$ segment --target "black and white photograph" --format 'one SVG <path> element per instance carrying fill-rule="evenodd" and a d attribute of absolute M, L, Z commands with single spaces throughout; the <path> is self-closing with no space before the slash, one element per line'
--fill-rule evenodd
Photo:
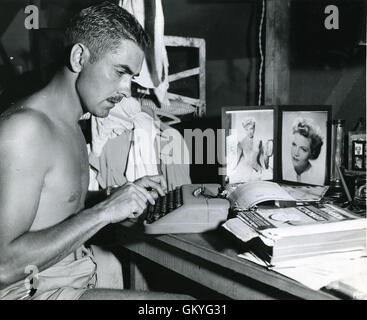
<path fill-rule="evenodd" d="M 366 169 L 366 150 L 365 152 L 366 146 L 366 142 L 361 140 L 357 141 L 352 141 L 352 145 L 353 155 L 352 159 L 354 159 L 353 164 L 352 170 L 363 171 L 363 169 Z"/>
<path fill-rule="evenodd" d="M 225 129 L 228 134 L 225 139 L 226 161 L 226 177 L 229 184 L 240 183 L 259 180 L 272 180 L 274 176 L 273 174 L 274 166 L 274 123 L 275 113 L 273 109 L 262 109 L 251 107 L 225 107 L 222 113 L 222 123 L 225 123 Z"/>
<path fill-rule="evenodd" d="M 128 319 L 231 318 L 238 312 L 244 313 L 242 300 L 367 300 L 366 167 L 366 0 L 0 0 L 0 300 L 119 300 L 118 308 Z M 269 311 L 274 318 L 273 308 L 256 308 Z"/>
<path fill-rule="evenodd" d="M 281 146 L 282 180 L 306 184 L 319 185 L 323 185 L 326 183 L 327 167 L 328 129 L 327 131 L 328 114 L 327 110 L 302 111 L 302 107 L 297 111 L 287 111 L 282 108 L 281 117 Z"/>
<path fill-rule="evenodd" d="M 354 153 L 356 156 L 360 156 L 363 155 L 363 145 L 362 143 L 354 142 Z"/>
<path fill-rule="evenodd" d="M 363 168 L 363 158 L 359 156 L 355 156 L 354 161 L 354 169 L 357 170 L 362 170 Z"/>
<path fill-rule="evenodd" d="M 367 153 L 366 142 L 366 132 L 358 131 L 350 131 L 347 138 L 348 144 L 348 152 L 347 156 L 348 162 L 348 169 L 355 172 L 360 173 L 366 170 Z"/>

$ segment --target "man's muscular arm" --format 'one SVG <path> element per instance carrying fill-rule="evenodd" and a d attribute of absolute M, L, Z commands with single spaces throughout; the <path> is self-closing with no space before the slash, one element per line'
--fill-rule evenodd
<path fill-rule="evenodd" d="M 143 188 L 134 184 L 128 184 L 119 190 L 110 197 L 96 206 L 82 211 L 51 227 L 36 231 L 29 231 L 36 216 L 41 196 L 42 187 L 46 176 L 51 167 L 48 152 L 49 141 L 51 135 L 47 134 L 51 129 L 41 115 L 24 112 L 13 116 L 0 124 L 0 267 L 0 289 L 25 277 L 24 270 L 29 265 L 35 265 L 40 271 L 54 264 L 79 247 L 88 239 L 107 224 L 123 220 L 136 214 L 140 214 L 144 210 L 147 201 L 154 202 L 150 194 Z"/>

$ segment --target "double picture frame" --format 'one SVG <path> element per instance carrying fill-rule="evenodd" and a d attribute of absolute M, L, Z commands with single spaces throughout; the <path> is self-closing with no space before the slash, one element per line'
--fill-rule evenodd
<path fill-rule="evenodd" d="M 323 105 L 279 105 L 277 106 L 239 106 L 222 108 L 222 127 L 225 131 L 222 147 L 224 152 L 223 184 L 238 184 L 256 180 L 274 181 L 302 185 L 316 185 L 325 186 L 329 180 L 331 126 L 331 106 Z"/>
<path fill-rule="evenodd" d="M 348 134 L 348 169 L 355 174 L 362 174 L 366 172 L 367 166 L 367 151 L 366 136 L 366 132 L 360 131 L 349 131 Z"/>

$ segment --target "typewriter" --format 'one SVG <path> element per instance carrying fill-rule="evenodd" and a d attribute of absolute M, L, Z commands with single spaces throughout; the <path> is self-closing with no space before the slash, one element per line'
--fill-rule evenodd
<path fill-rule="evenodd" d="M 227 219 L 229 203 L 226 199 L 217 198 L 218 191 L 221 186 L 218 184 L 188 184 L 177 188 L 169 192 L 165 196 L 161 196 L 156 200 L 155 205 L 149 204 L 146 210 L 139 218 L 141 224 L 143 225 L 145 233 L 150 234 L 192 233 L 199 233 L 215 229 L 223 222 Z"/>

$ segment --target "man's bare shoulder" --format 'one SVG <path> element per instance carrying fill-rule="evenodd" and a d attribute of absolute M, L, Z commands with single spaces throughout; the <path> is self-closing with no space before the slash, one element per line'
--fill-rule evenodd
<path fill-rule="evenodd" d="M 48 143 L 52 143 L 51 139 L 53 128 L 52 123 L 46 115 L 33 109 L 20 106 L 15 106 L 10 108 L 0 115 L 0 151 L 4 149 L 7 153 L 12 150 L 15 152 L 21 149 L 25 151 L 24 149 L 33 150 L 36 152 L 47 147 Z"/>
<path fill-rule="evenodd" d="M 34 135 L 40 136 L 51 133 L 52 129 L 52 124 L 49 118 L 45 114 L 34 109 L 21 106 L 17 105 L 14 105 L 1 114 L 0 115 L 0 139 L 9 135 L 12 136 L 25 136 L 30 135 L 34 137 Z"/>

